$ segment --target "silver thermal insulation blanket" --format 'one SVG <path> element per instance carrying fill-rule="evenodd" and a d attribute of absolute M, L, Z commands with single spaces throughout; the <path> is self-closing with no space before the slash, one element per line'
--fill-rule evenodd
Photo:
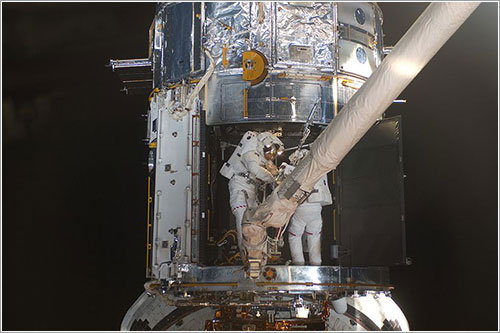
<path fill-rule="evenodd" d="M 335 40 L 334 35 L 335 25 L 333 3 L 312 2 L 308 3 L 245 2 L 208 2 L 206 14 L 206 31 L 204 35 L 204 46 L 211 51 L 213 56 L 216 60 L 217 70 L 223 70 L 222 62 L 223 46 L 227 47 L 226 58 L 228 62 L 228 68 L 242 68 L 242 53 L 249 49 L 256 49 L 262 52 L 270 62 L 271 66 L 281 63 L 303 65 L 331 69 L 334 61 L 333 49 Z M 306 61 L 296 62 L 293 56 L 293 46 L 309 46 L 314 48 L 314 57 Z M 290 48 L 292 48 L 292 56 L 290 56 Z"/>

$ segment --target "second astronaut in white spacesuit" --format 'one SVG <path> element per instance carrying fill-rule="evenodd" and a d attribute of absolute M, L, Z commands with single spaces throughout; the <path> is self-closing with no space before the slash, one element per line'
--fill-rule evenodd
<path fill-rule="evenodd" d="M 325 174 L 314 187 L 313 193 L 309 196 L 305 202 L 298 206 L 292 218 L 288 227 L 288 238 L 292 259 L 293 265 L 304 265 L 305 261 L 303 251 L 302 238 L 304 233 L 309 254 L 309 261 L 311 265 L 320 266 L 322 261 L 321 254 L 322 206 L 326 206 L 332 204 L 332 197 L 328 187 L 328 182 Z M 303 149 L 296 152 L 290 156 L 290 160 L 294 165 L 307 154 L 308 150 Z M 294 167 L 283 163 L 285 176 L 289 174 L 293 171 Z"/>
<path fill-rule="evenodd" d="M 223 165 L 220 171 L 222 175 L 230 180 L 228 185 L 229 189 L 231 210 L 235 217 L 238 240 L 238 245 L 241 251 L 242 237 L 242 225 L 243 215 L 247 207 L 257 207 L 257 190 L 259 185 L 274 182 L 275 178 L 278 174 L 278 170 L 273 161 L 276 157 L 283 149 L 283 143 L 276 136 L 268 132 L 257 133 L 259 132 L 248 131 L 243 136 L 229 160 Z"/>

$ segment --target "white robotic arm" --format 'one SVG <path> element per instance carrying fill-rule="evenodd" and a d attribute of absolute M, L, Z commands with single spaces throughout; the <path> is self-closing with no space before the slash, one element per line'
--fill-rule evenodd
<path fill-rule="evenodd" d="M 297 207 L 307 196 L 323 175 L 335 168 L 352 148 L 430 60 L 478 6 L 480 2 L 440 2 L 430 4 L 427 8 L 363 85 L 354 95 L 312 145 L 310 153 L 299 163 L 295 169 L 273 192 L 262 205 L 252 210 L 247 210 L 243 234 L 250 249 L 254 245 L 253 240 L 260 241 L 265 233 L 267 227 L 281 227 L 286 224 Z M 250 270 L 260 269 L 265 262 L 265 252 L 249 251 L 248 260 L 250 264 Z M 256 272 L 250 271 L 250 277 L 259 276 Z"/>

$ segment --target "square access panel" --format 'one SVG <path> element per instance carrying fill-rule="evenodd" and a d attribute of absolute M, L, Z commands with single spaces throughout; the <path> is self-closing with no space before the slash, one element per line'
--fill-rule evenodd
<path fill-rule="evenodd" d="M 335 171 L 336 187 L 336 219 L 338 234 L 337 238 L 341 253 L 339 260 L 341 266 L 392 266 L 406 263 L 406 257 L 404 206 L 402 145 L 401 130 L 401 116 L 379 120 L 365 135 L 342 161 Z"/>

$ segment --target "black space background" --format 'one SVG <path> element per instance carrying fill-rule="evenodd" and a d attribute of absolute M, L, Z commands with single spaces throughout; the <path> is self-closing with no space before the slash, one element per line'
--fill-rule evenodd
<path fill-rule="evenodd" d="M 2 329 L 10 330 L 117 330 L 126 311 L 143 290 L 145 263 L 146 147 L 141 140 L 145 135 L 146 124 L 140 115 L 147 111 L 146 96 L 124 96 L 118 78 L 105 66 L 110 58 L 119 59 L 147 57 L 148 29 L 154 14 L 155 3 L 2 3 L 2 93 L 3 203 L 2 220 Z M 403 115 L 406 212 L 408 254 L 413 260 L 413 265 L 392 271 L 393 296 L 406 315 L 413 330 L 497 330 L 498 273 L 497 179 L 498 79 L 498 3 L 483 3 L 401 95 L 409 103 L 391 107 L 387 115 Z M 424 3 L 379 3 L 383 11 L 386 45 L 394 45 L 428 4 Z"/>

